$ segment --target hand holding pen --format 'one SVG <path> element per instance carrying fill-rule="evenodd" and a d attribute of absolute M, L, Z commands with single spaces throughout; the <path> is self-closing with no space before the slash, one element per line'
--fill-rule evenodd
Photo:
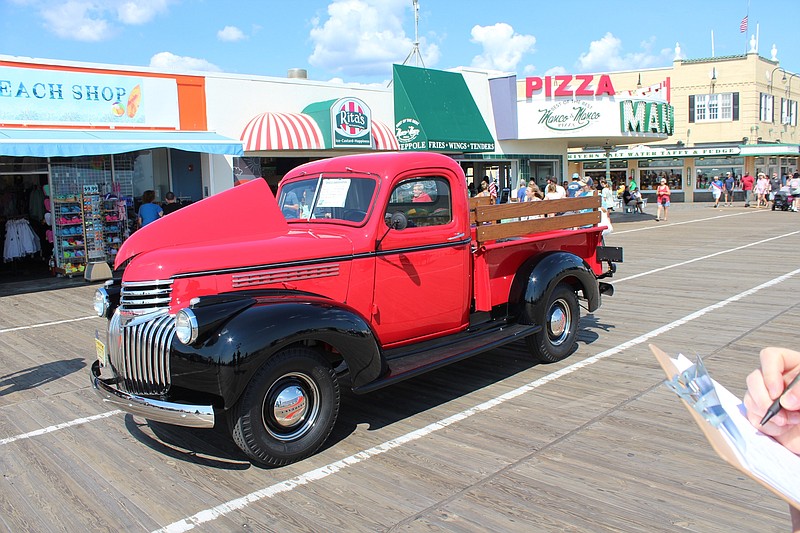
<path fill-rule="evenodd" d="M 800 454 L 800 386 L 794 386 L 799 380 L 795 377 L 800 375 L 800 352 L 783 348 L 769 347 L 762 350 L 760 356 L 761 367 L 750 374 L 747 379 L 748 388 L 744 401 L 749 421 L 758 429 L 774 438 L 793 452 Z"/>
<path fill-rule="evenodd" d="M 779 397 L 775 399 L 768 409 L 764 416 L 761 420 L 759 425 L 763 426 L 777 414 L 782 408 L 781 401 L 784 397 L 789 391 L 800 379 L 800 372 L 793 379 L 786 387 Z"/>

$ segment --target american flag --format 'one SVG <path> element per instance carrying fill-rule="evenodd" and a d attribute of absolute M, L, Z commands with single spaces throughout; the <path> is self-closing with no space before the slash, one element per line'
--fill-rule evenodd
<path fill-rule="evenodd" d="M 494 181 L 495 180 L 491 180 L 488 188 L 490 195 L 490 197 L 495 198 L 497 198 L 497 187 Z"/>
<path fill-rule="evenodd" d="M 748 16 L 746 15 L 742 20 L 740 24 L 740 33 L 743 33 L 747 31 L 748 27 Z"/>

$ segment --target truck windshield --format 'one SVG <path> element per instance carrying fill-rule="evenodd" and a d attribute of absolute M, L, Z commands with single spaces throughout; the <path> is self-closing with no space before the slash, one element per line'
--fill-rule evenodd
<path fill-rule="evenodd" d="M 322 175 L 288 183 L 281 188 L 278 203 L 285 218 L 290 221 L 346 221 L 360 223 L 366 219 L 376 186 L 376 182 L 369 178 L 325 176 Z"/>

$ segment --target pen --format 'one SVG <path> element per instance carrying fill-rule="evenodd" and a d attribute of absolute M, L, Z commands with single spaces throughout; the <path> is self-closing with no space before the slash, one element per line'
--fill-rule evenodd
<path fill-rule="evenodd" d="M 790 388 L 794 386 L 800 379 L 800 374 L 798 374 L 786 387 L 779 397 L 773 402 L 765 414 L 760 423 L 761 427 L 765 424 L 775 415 L 780 411 L 781 407 L 780 402 L 782 398 Z"/>

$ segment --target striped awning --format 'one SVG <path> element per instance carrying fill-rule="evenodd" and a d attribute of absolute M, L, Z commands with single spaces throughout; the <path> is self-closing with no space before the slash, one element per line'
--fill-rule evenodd
<path fill-rule="evenodd" d="M 393 128 L 384 123 L 377 120 L 372 120 L 372 127 L 373 145 L 375 150 L 394 151 L 399 151 L 399 144 L 394 134 Z"/>
<path fill-rule="evenodd" d="M 256 116 L 247 123 L 240 137 L 243 142 L 245 152 L 283 150 L 325 150 L 325 144 L 321 130 L 315 121 L 308 115 L 297 113 L 266 112 Z"/>

